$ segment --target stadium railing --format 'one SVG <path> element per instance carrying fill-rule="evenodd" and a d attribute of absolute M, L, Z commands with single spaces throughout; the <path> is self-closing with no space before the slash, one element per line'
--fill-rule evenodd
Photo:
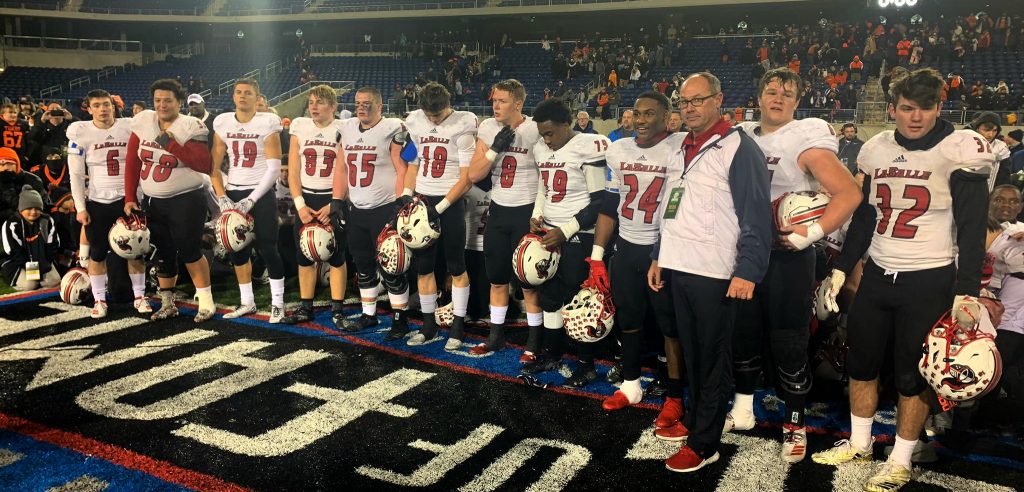
<path fill-rule="evenodd" d="M 3 45 L 8 48 L 35 48 L 81 50 L 119 51 L 124 52 L 134 52 L 143 51 L 142 43 L 138 41 L 109 40 L 47 37 L 3 35 L 2 39 Z"/>
<path fill-rule="evenodd" d="M 268 100 L 268 106 L 274 106 L 281 102 L 288 100 L 310 89 L 315 86 L 325 84 L 330 86 L 336 90 L 345 90 L 349 91 L 353 90 L 355 86 L 355 82 L 351 81 L 333 81 L 317 80 L 302 84 L 288 91 L 278 95 Z"/>

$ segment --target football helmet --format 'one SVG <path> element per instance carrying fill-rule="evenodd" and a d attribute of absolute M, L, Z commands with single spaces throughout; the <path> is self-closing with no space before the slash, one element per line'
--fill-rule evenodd
<path fill-rule="evenodd" d="M 111 250 L 121 257 L 127 259 L 137 259 L 141 258 L 150 252 L 150 232 L 147 225 L 147 219 L 143 216 L 136 213 L 125 217 L 119 217 L 108 232 L 108 240 Z"/>
<path fill-rule="evenodd" d="M 322 224 L 316 221 L 313 221 L 300 228 L 298 241 L 300 250 L 305 257 L 311 261 L 316 262 L 327 262 L 333 255 L 337 248 L 332 228 L 328 225 Z"/>
<path fill-rule="evenodd" d="M 1001 359 L 994 339 L 995 331 L 984 307 L 975 301 L 969 304 L 973 309 L 963 308 L 961 313 L 946 312 L 928 333 L 924 342 L 919 367 L 920 373 L 940 398 L 955 402 L 962 402 L 980 398 L 995 387 L 1001 377 Z"/>
<path fill-rule="evenodd" d="M 436 308 L 434 315 L 436 323 L 440 326 L 446 328 L 450 327 L 454 321 L 453 303 L 450 302 L 443 306 Z"/>
<path fill-rule="evenodd" d="M 810 225 L 818 221 L 823 215 L 830 199 L 826 194 L 812 191 L 786 192 L 772 202 L 774 220 L 779 230 L 797 224 Z"/>
<path fill-rule="evenodd" d="M 232 209 L 223 212 L 218 218 L 215 225 L 215 236 L 217 240 L 225 249 L 229 253 L 239 252 L 252 242 L 254 238 L 254 220 L 251 215 Z"/>
<path fill-rule="evenodd" d="M 564 307 L 561 312 L 564 319 L 564 327 L 570 337 L 580 342 L 596 342 L 607 336 L 612 330 L 614 323 L 615 308 L 610 295 L 594 288 L 584 287 L 574 297 L 571 302 Z"/>
<path fill-rule="evenodd" d="M 428 210 L 429 204 L 417 196 L 408 204 L 399 210 L 396 221 L 397 234 L 407 246 L 413 249 L 420 249 L 428 247 L 435 243 L 440 235 L 440 220 L 435 217 L 432 221 Z"/>
<path fill-rule="evenodd" d="M 66 304 L 75 305 L 87 303 L 92 299 L 90 279 L 86 269 L 79 267 L 75 267 L 68 270 L 66 274 L 62 277 L 59 292 L 61 298 Z"/>
<path fill-rule="evenodd" d="M 377 241 L 377 250 L 376 259 L 381 268 L 385 273 L 395 276 L 405 274 L 411 266 L 412 258 L 411 252 L 408 247 L 400 238 L 397 231 L 388 223 L 378 236 Z"/>
<path fill-rule="evenodd" d="M 539 286 L 556 274 L 561 252 L 549 250 L 543 246 L 541 236 L 534 234 L 526 234 L 519 242 L 512 256 L 513 269 L 517 277 L 523 284 L 533 287 Z"/>
<path fill-rule="evenodd" d="M 328 287 L 330 284 L 330 272 L 331 268 L 329 264 L 321 262 L 317 262 L 315 265 L 317 274 L 317 285 L 320 287 Z"/>

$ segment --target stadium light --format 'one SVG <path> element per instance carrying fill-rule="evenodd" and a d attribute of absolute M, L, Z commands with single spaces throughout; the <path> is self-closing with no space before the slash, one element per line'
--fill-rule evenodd
<path fill-rule="evenodd" d="M 890 6 L 901 7 L 911 7 L 916 6 L 919 0 L 878 0 L 878 7 L 885 8 Z"/>

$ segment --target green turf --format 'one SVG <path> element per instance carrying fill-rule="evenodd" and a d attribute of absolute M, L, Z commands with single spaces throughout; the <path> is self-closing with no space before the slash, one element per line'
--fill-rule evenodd
<path fill-rule="evenodd" d="M 4 295 L 9 294 L 16 292 L 12 287 L 8 285 L 4 282 L 0 282 L 0 295 Z"/>

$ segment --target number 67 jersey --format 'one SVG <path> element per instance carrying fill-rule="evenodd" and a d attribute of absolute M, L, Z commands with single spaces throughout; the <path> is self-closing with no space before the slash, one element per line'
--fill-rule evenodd
<path fill-rule="evenodd" d="M 668 168 L 669 157 L 679 150 L 687 133 L 678 132 L 667 135 L 664 139 L 650 147 L 641 147 L 634 138 L 623 138 L 612 143 L 606 155 L 606 160 L 611 174 L 605 190 L 619 195 L 618 207 L 619 234 L 624 240 L 637 245 L 652 245 L 658 240 L 660 226 L 660 218 L 657 212 L 664 192 L 664 185 L 668 174 L 677 170 Z"/>
<path fill-rule="evenodd" d="M 896 141 L 894 131 L 890 130 L 878 134 L 865 143 L 858 158 L 858 167 L 870 180 L 870 188 L 865 198 L 876 210 L 876 225 L 868 252 L 873 261 L 884 269 L 892 271 L 914 271 L 940 267 L 950 264 L 956 255 L 955 228 L 950 182 L 951 174 L 961 170 L 987 178 L 994 158 L 990 147 L 980 135 L 970 130 L 953 131 L 933 147 L 923 150 L 907 150 Z"/>

